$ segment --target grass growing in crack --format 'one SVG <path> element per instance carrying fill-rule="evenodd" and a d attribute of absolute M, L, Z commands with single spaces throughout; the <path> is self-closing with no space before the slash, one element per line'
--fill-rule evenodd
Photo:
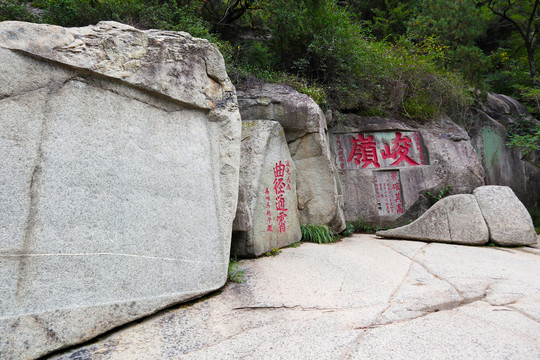
<path fill-rule="evenodd" d="M 236 259 L 237 258 L 231 258 L 229 263 L 228 270 L 228 280 L 233 282 L 240 283 L 244 283 L 245 279 L 244 270 L 240 268 Z"/>
<path fill-rule="evenodd" d="M 332 243 L 338 241 L 333 231 L 329 226 L 325 225 L 301 224 L 302 242 L 310 242 L 322 244 Z"/>
<path fill-rule="evenodd" d="M 265 253 L 265 256 L 269 257 L 270 256 L 275 256 L 281 253 L 282 252 L 279 248 L 275 247 L 277 248 L 274 248 L 270 251 Z"/>
<path fill-rule="evenodd" d="M 444 188 L 445 189 L 440 189 L 436 191 L 434 191 L 434 193 L 430 192 L 426 192 L 426 196 L 430 207 L 440 200 L 450 195 L 451 195 L 451 189 L 452 187 L 453 186 L 449 185 Z"/>

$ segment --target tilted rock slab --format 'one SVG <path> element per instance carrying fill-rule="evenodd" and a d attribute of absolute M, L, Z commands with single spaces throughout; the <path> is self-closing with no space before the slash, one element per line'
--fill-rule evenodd
<path fill-rule="evenodd" d="M 490 232 L 490 238 L 495 244 L 503 246 L 515 246 L 536 244 L 537 237 L 531 217 L 524 205 L 516 196 L 510 187 L 504 186 L 484 186 L 475 189 L 473 193 L 479 205 Z"/>
<path fill-rule="evenodd" d="M 486 244 L 489 240 L 489 234 L 487 226 L 479 206 L 474 195 L 466 194 L 447 196 L 434 204 L 431 208 L 415 221 L 408 225 L 394 229 L 383 231 L 379 231 L 375 234 L 383 237 L 416 240 L 463 244 L 474 245 L 481 245 Z"/>
<path fill-rule="evenodd" d="M 279 122 L 284 129 L 291 155 L 297 170 L 297 183 L 298 205 L 301 223 L 308 223 L 322 225 L 328 225 L 338 232 L 345 230 L 345 221 L 343 213 L 343 203 L 341 199 L 341 192 L 336 170 L 330 156 L 330 151 L 327 136 L 327 127 L 325 115 L 319 107 L 309 96 L 301 94 L 286 86 L 280 85 L 265 84 L 249 87 L 244 86 L 238 90 L 238 99 L 242 120 L 271 120 Z"/>
<path fill-rule="evenodd" d="M 0 26 L 0 150 L 0 315 L 0 359 L 30 359 L 91 338 L 112 328 L 154 312 L 171 304 L 194 298 L 221 287 L 226 282 L 231 230 L 237 203 L 241 124 L 233 87 L 226 74 L 223 58 L 217 49 L 206 41 L 181 32 L 143 31 L 114 22 L 102 22 L 95 26 L 72 28 L 4 21 Z"/>
<path fill-rule="evenodd" d="M 276 248 L 280 248 L 301 240 L 301 235 L 297 202 L 295 166 L 291 158 L 282 126 L 277 121 L 242 121 L 242 139 L 240 177 L 239 203 L 235 220 L 233 224 L 232 255 L 244 257 L 254 257 L 259 256 Z"/>

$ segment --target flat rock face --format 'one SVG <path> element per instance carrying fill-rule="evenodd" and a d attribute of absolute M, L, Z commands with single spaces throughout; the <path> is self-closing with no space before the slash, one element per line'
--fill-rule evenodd
<path fill-rule="evenodd" d="M 257 257 L 276 248 L 283 247 L 299 241 L 301 237 L 297 203 L 295 166 L 291 158 L 283 129 L 277 121 L 243 121 L 242 128 L 242 138 L 239 199 L 239 203 L 233 227 L 232 254 L 243 257 Z"/>
<path fill-rule="evenodd" d="M 4 21 L 0 26 L 0 150 L 0 277 L 0 359 L 26 359 L 38 357 L 56 349 L 87 340 L 110 329 L 173 304 L 199 296 L 222 286 L 226 279 L 230 242 L 230 231 L 236 208 L 240 149 L 240 122 L 233 87 L 227 77 L 221 55 L 208 41 L 193 38 L 185 33 L 142 31 L 118 23 L 106 22 L 90 27 L 65 29 L 60 27 Z"/>
<path fill-rule="evenodd" d="M 467 134 L 463 129 L 448 119 L 441 119 L 438 123 L 426 124 L 417 129 L 396 120 L 373 117 L 362 117 L 351 114 L 345 114 L 338 117 L 330 130 L 330 138 L 332 158 L 337 168 L 342 187 L 345 219 L 349 221 L 359 221 L 372 226 L 392 227 L 404 225 L 417 218 L 429 208 L 428 193 L 436 194 L 447 189 L 454 193 L 470 193 L 477 187 L 483 185 L 484 171 Z"/>
<path fill-rule="evenodd" d="M 98 341 L 53 357 L 61 360 L 86 359 L 326 359 L 538 359 L 540 355 L 540 248 L 524 248 L 500 249 L 493 247 L 476 247 L 397 240 L 378 240 L 369 235 L 357 235 L 334 244 L 324 245 L 306 243 L 297 248 L 286 248 L 279 256 L 240 261 L 245 273 L 245 283 L 229 283 L 220 293 L 192 304 L 168 310 L 137 324 L 112 333 Z"/>
<path fill-rule="evenodd" d="M 378 231 L 376 235 L 385 237 L 429 241 L 476 245 L 482 245 L 488 242 L 489 238 L 488 228 L 483 218 L 475 196 L 466 194 L 455 195 L 444 198 L 439 201 L 418 219 L 409 225 L 385 231 Z"/>
<path fill-rule="evenodd" d="M 490 232 L 490 238 L 496 244 L 503 246 L 514 246 L 535 244 L 537 240 L 535 229 L 530 215 L 525 207 L 508 186 L 483 186 L 474 190 L 474 195 L 479 205 Z"/>
<path fill-rule="evenodd" d="M 345 230 L 345 223 L 341 198 L 341 191 L 335 168 L 330 156 L 325 115 L 316 103 L 308 95 L 301 94 L 286 86 L 267 84 L 244 87 L 238 89 L 238 100 L 243 121 L 270 120 L 279 122 L 283 127 L 293 161 L 296 167 L 297 181 L 298 206 L 301 223 L 328 225 L 338 232 Z"/>

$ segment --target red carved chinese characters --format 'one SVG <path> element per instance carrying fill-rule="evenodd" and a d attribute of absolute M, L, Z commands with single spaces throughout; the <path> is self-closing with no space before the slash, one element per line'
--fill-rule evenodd
<path fill-rule="evenodd" d="M 388 144 L 383 145 L 385 146 L 384 150 L 381 150 L 381 154 L 383 159 L 391 158 L 395 160 L 390 166 L 395 166 L 399 165 L 403 161 L 413 166 L 420 165 L 408 156 L 409 151 L 412 145 L 412 142 L 410 138 L 406 136 L 402 136 L 401 132 L 395 132 L 395 140 L 392 142 L 393 146 L 391 151 Z"/>
<path fill-rule="evenodd" d="M 420 157 L 420 161 L 422 165 L 425 165 L 425 161 L 421 145 L 420 138 L 418 134 L 419 133 L 414 133 L 415 140 L 417 152 L 419 153 Z"/>
<path fill-rule="evenodd" d="M 351 139 L 353 146 L 352 150 L 347 161 L 348 162 L 354 159 L 354 161 L 358 166 L 363 162 L 362 168 L 365 168 L 371 164 L 373 164 L 375 168 L 380 168 L 377 155 L 376 146 L 375 142 L 372 135 L 365 138 L 363 134 L 358 134 L 358 139 L 352 138 Z"/>
<path fill-rule="evenodd" d="M 403 206 L 403 200 L 401 194 L 401 189 L 398 171 L 378 171 L 374 173 L 374 184 L 377 200 L 377 204 L 380 215 L 396 215 L 403 214 L 404 211 Z"/>
<path fill-rule="evenodd" d="M 285 199 L 284 194 L 286 189 L 290 190 L 290 165 L 288 160 L 284 166 L 280 160 L 273 169 L 274 173 L 274 189 L 276 196 L 276 200 L 275 204 L 277 213 L 276 220 L 278 224 L 280 233 L 285 233 L 286 229 L 285 220 L 287 216 L 287 210 L 285 206 Z M 287 178 L 285 181 L 285 172 L 287 174 Z"/>
<path fill-rule="evenodd" d="M 271 210 L 270 193 L 268 188 L 266 188 L 265 192 L 265 196 L 267 212 L 267 232 L 271 232 L 273 231 L 271 222 L 272 220 L 271 214 Z"/>
<path fill-rule="evenodd" d="M 340 165 L 340 169 L 344 169 L 345 167 L 345 163 L 344 152 L 342 142 L 340 138 L 338 136 L 336 139 L 338 153 L 338 157 Z"/>

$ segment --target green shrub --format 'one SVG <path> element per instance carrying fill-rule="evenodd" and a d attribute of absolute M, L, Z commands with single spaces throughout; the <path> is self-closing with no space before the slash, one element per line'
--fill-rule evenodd
<path fill-rule="evenodd" d="M 244 271 L 244 270 L 240 268 L 236 259 L 237 258 L 231 258 L 228 267 L 228 280 L 238 283 L 242 283 L 245 282 Z"/>
<path fill-rule="evenodd" d="M 373 227 L 364 223 L 362 220 L 357 220 L 352 222 L 351 223 L 354 228 L 354 233 L 374 234 L 375 233 L 380 230 L 379 224 Z"/>
<path fill-rule="evenodd" d="M 337 240 L 332 229 L 326 225 L 321 225 L 303 224 L 302 226 L 301 224 L 302 241 L 307 242 L 312 242 L 322 244 L 332 243 Z"/>
<path fill-rule="evenodd" d="M 355 229 L 354 225 L 350 222 L 346 222 L 346 228 L 340 235 L 344 237 L 348 237 L 354 234 Z"/>
<path fill-rule="evenodd" d="M 12 20 L 21 21 L 34 22 L 38 20 L 27 8 L 24 1 L 18 0 L 0 0 L 0 21 Z"/>
<path fill-rule="evenodd" d="M 540 209 L 536 208 L 530 208 L 528 210 L 531 216 L 536 232 L 536 233 L 540 233 Z"/>
<path fill-rule="evenodd" d="M 449 185 L 445 187 L 445 188 L 437 190 L 433 192 L 426 192 L 426 197 L 428 201 L 430 207 L 440 200 L 450 195 L 451 195 L 451 189 L 452 187 L 453 186 Z"/>

